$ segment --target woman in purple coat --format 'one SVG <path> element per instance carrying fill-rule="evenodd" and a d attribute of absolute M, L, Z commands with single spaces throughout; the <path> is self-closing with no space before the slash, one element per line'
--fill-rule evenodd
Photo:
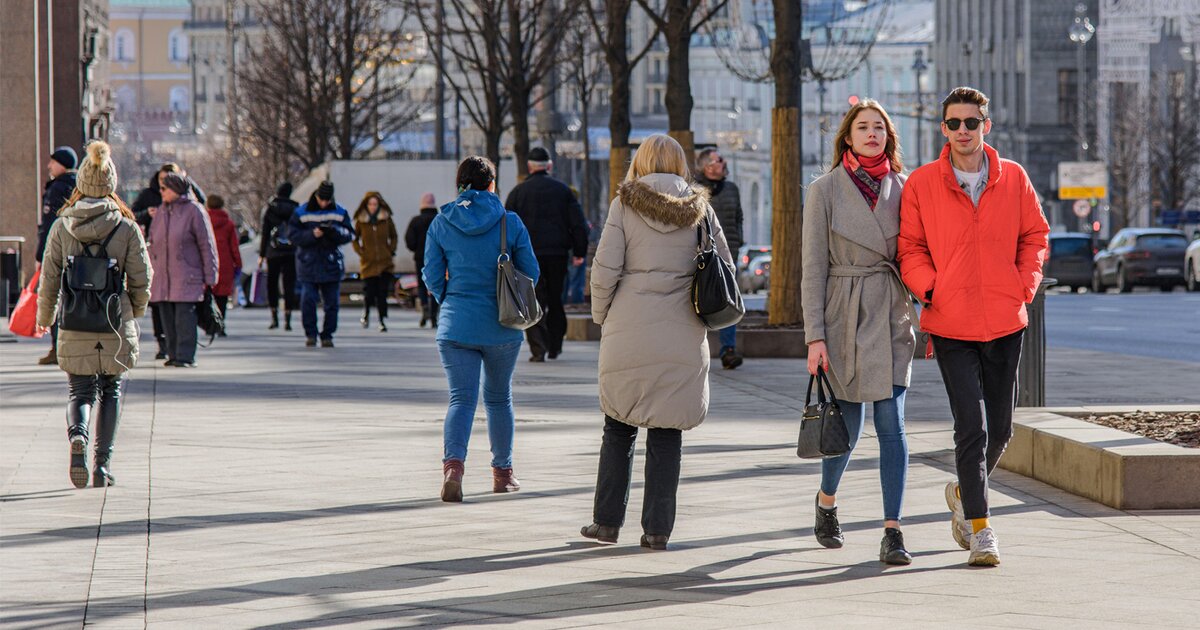
<path fill-rule="evenodd" d="M 218 260 L 213 230 L 208 215 L 191 196 L 187 180 L 178 174 L 169 172 L 160 174 L 162 205 L 157 209 L 150 231 L 150 259 L 155 273 L 151 287 L 151 302 L 160 305 L 165 332 L 168 359 L 165 365 L 176 367 L 194 367 L 197 342 L 197 303 L 203 299 L 205 288 L 216 284 L 218 277 Z"/>

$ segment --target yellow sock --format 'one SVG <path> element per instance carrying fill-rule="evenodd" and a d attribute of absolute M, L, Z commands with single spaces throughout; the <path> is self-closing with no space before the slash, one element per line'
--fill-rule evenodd
<path fill-rule="evenodd" d="M 983 529 L 989 527 L 989 520 L 985 517 L 986 518 L 971 519 L 971 524 L 973 533 L 977 533 Z"/>
<path fill-rule="evenodd" d="M 955 494 L 957 498 L 961 500 L 961 486 L 957 485 L 955 487 Z"/>

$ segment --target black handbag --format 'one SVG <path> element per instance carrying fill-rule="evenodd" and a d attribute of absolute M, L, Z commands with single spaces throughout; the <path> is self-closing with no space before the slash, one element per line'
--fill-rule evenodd
<path fill-rule="evenodd" d="M 745 308 L 737 282 L 734 270 L 716 251 L 710 220 L 706 213 L 703 225 L 697 225 L 697 246 L 696 267 L 691 288 L 692 303 L 696 314 L 709 330 L 718 330 L 737 324 L 745 314 Z"/>
<path fill-rule="evenodd" d="M 506 215 L 501 220 L 500 245 L 500 254 L 497 260 L 497 302 L 499 323 L 504 327 L 519 330 L 525 330 L 537 324 L 543 316 L 543 310 L 536 296 L 536 284 L 533 279 L 516 269 L 507 250 Z"/>
<path fill-rule="evenodd" d="M 213 296 L 211 288 L 206 288 L 204 296 L 197 306 L 197 325 L 205 334 L 209 335 L 209 346 L 216 337 L 225 330 L 225 325 L 219 309 Z"/>
<path fill-rule="evenodd" d="M 106 248 L 119 228 L 120 223 L 109 232 L 104 241 L 83 244 L 83 250 L 80 254 L 68 257 L 61 274 L 60 295 L 60 307 L 58 313 L 58 325 L 60 330 L 97 333 L 118 333 L 121 325 L 121 297 L 125 290 L 124 276 L 115 259 L 110 259 Z"/>
<path fill-rule="evenodd" d="M 850 451 L 850 438 L 839 406 L 834 398 L 833 389 L 823 368 L 818 366 L 817 374 L 810 377 L 805 402 L 805 406 L 798 437 L 797 456 L 801 458 L 821 459 L 839 456 Z M 817 383 L 817 404 L 812 404 L 813 382 Z M 825 394 L 828 387 L 828 398 Z"/>

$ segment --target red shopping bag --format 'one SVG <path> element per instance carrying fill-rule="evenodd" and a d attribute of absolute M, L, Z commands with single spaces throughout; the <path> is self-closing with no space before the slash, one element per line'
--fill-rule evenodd
<path fill-rule="evenodd" d="M 40 264 L 37 270 L 26 287 L 21 291 L 19 299 L 9 318 L 9 329 L 13 334 L 26 337 L 39 338 L 44 335 L 37 332 L 37 286 L 40 276 Z"/>

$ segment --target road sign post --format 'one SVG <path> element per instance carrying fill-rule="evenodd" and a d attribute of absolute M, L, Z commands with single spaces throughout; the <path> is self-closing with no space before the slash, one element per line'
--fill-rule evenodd
<path fill-rule="evenodd" d="M 1082 199 L 1102 199 L 1107 197 L 1107 171 L 1105 162 L 1059 162 L 1058 170 L 1059 199 L 1065 200 Z"/>

